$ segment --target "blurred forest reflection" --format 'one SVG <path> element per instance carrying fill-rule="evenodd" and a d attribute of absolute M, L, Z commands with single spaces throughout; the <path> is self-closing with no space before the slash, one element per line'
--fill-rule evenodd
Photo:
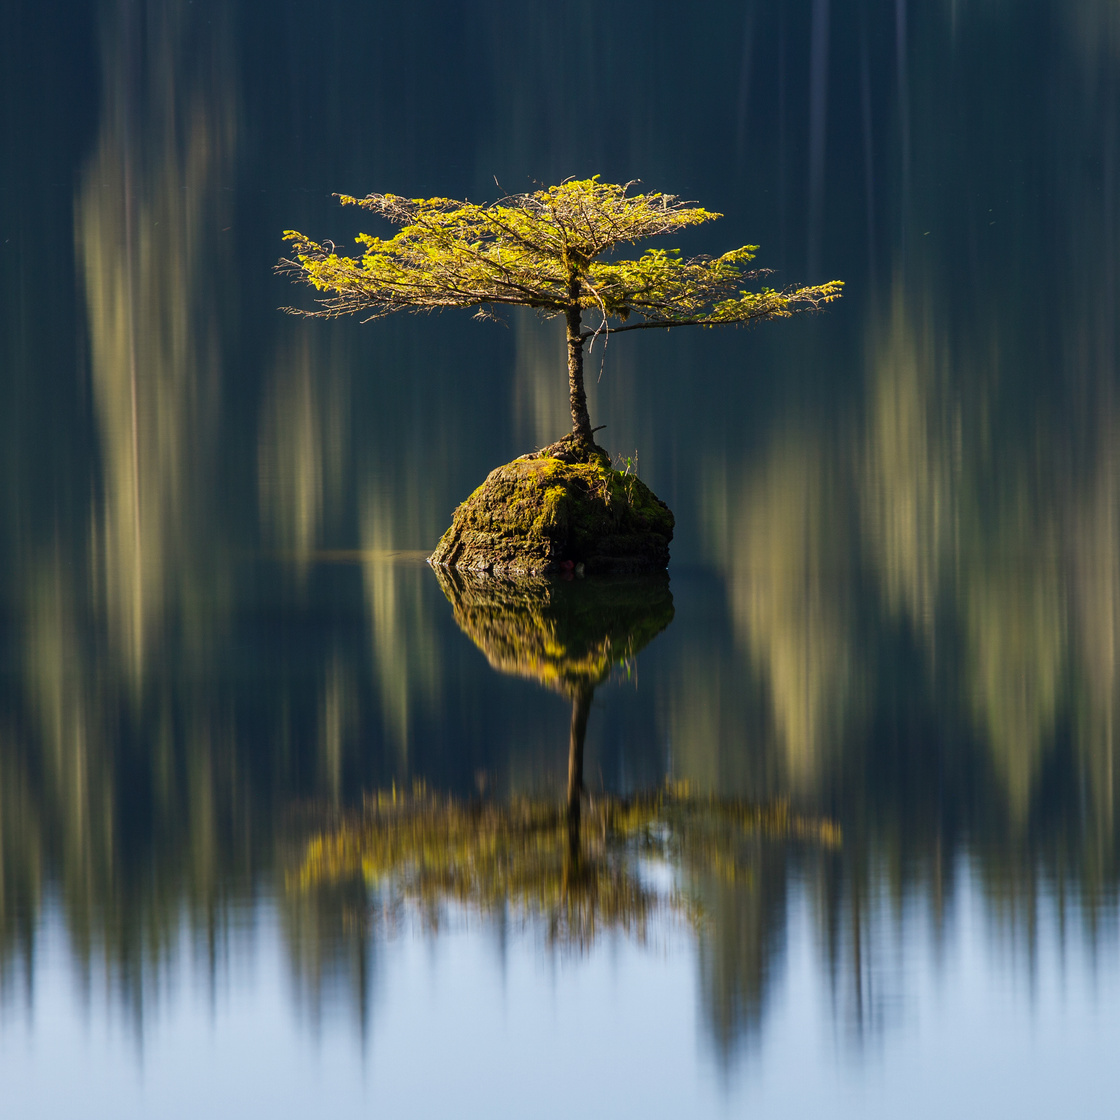
<path fill-rule="evenodd" d="M 509 331 L 452 317 L 371 324 L 290 322 L 274 310 L 290 297 L 269 273 L 282 228 L 340 229 L 330 190 L 480 197 L 576 173 L 643 181 L 727 212 L 718 244 L 758 241 L 782 284 L 836 275 L 849 282 L 843 311 L 758 334 L 618 340 L 607 349 L 592 403 L 613 451 L 629 455 L 677 513 L 672 626 L 639 658 L 637 682 L 603 685 L 588 732 L 589 783 L 619 794 L 667 780 L 837 819 L 845 841 L 826 855 L 767 848 L 744 881 L 696 877 L 710 920 L 698 937 L 707 1022 L 724 1052 L 760 1028 L 786 933 L 791 881 L 805 882 L 840 1015 L 874 1026 L 866 992 L 915 899 L 936 937 L 951 913 L 964 862 L 979 877 L 993 922 L 1028 942 L 1044 911 L 1076 912 L 1090 942 L 1114 923 L 1118 881 L 1117 702 L 1120 686 L 1120 352 L 1120 15 L 1113 0 L 918 5 L 868 0 L 792 4 L 712 3 L 700 20 L 650 18 L 559 63 L 548 12 L 503 1 L 388 9 L 229 0 L 105 2 L 24 12 L 23 34 L 0 41 L 4 103 L 64 58 L 69 78 L 0 123 L 0 187 L 5 201 L 0 346 L 0 574 L 0 983 L 8 1000 L 31 988 L 43 908 L 57 899 L 81 971 L 103 966 L 138 1021 L 179 938 L 194 937 L 216 961 L 235 910 L 259 893 L 281 897 L 293 968 L 313 998 L 318 977 L 339 968 L 364 1001 L 372 924 L 346 921 L 323 898 L 282 894 L 292 833 L 304 802 L 356 805 L 364 792 L 421 778 L 438 790 L 540 795 L 563 785 L 563 704 L 526 683 L 499 679 L 460 632 L 432 574 L 400 551 L 429 549 L 455 506 L 494 464 L 557 436 L 565 392 L 552 325 L 515 317 Z M 427 65 L 393 49 L 417 25 L 430 28 Z"/>

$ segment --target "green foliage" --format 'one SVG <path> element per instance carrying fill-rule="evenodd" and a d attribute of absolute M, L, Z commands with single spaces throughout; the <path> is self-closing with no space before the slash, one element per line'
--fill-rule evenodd
<path fill-rule="evenodd" d="M 709 222 L 721 216 L 662 193 L 627 194 L 631 185 L 602 184 L 596 176 L 482 205 L 441 198 L 409 200 L 392 195 L 372 194 L 362 199 L 340 194 L 340 202 L 372 211 L 402 228 L 391 238 L 360 234 L 361 255 L 343 256 L 331 242 L 319 243 L 294 230 L 283 234 L 294 249 L 294 259 L 282 261 L 278 268 L 324 293 L 319 310 L 296 313 L 330 317 L 359 311 L 372 319 L 397 311 L 477 306 L 481 317 L 491 317 L 494 304 L 529 306 L 547 315 L 597 310 L 602 319 L 598 331 L 752 322 L 815 308 L 840 296 L 840 281 L 782 292 L 766 288 L 751 293 L 740 286 L 764 274 L 746 269 L 758 246 L 744 246 L 717 257 L 682 259 L 677 250 L 649 249 L 636 259 L 600 260 L 616 247 Z M 598 332 L 587 330 L 580 337 L 585 339 Z"/>

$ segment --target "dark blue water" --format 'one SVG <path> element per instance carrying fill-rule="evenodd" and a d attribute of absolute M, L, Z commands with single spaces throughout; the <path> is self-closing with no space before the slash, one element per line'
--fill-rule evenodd
<path fill-rule="evenodd" d="M 0 17 L 0 1051 L 5 1107 L 13 1116 L 293 1115 L 356 1107 L 406 1115 L 696 1115 L 1112 1115 L 1119 1030 L 1117 753 L 1120 746 L 1120 314 L 1120 13 L 1112 1 L 912 4 L 905 0 L 623 6 L 422 3 L 409 6 L 108 0 L 11 6 Z M 561 436 L 568 426 L 561 329 L 527 315 L 496 325 L 454 313 L 362 323 L 294 320 L 276 309 L 303 296 L 271 271 L 288 227 L 343 243 L 364 226 L 331 192 L 481 199 L 591 173 L 692 199 L 727 216 L 679 240 L 688 253 L 756 243 L 778 286 L 844 279 L 845 297 L 825 314 L 739 330 L 620 336 L 589 362 L 592 423 L 675 510 L 670 623 L 595 689 L 584 772 L 593 799 L 670 787 L 775 806 L 836 828 L 837 843 L 774 835 L 750 845 L 732 873 L 646 854 L 635 873 L 670 904 L 640 930 L 608 922 L 593 939 L 566 941 L 524 907 L 410 899 L 375 877 L 302 883 L 308 840 L 376 792 L 424 786 L 459 799 L 563 798 L 570 703 L 529 672 L 498 672 L 422 562 L 460 502 L 495 464 Z"/>

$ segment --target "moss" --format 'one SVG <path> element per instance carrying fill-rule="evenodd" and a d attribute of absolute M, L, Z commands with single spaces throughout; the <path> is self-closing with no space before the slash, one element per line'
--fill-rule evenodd
<path fill-rule="evenodd" d="M 611 469 L 605 455 L 595 455 L 590 462 L 572 462 L 541 455 L 517 459 L 494 470 L 455 512 L 452 523 L 429 560 L 436 565 L 509 573 L 545 573 L 581 565 L 587 572 L 633 572 L 667 567 L 674 524 L 673 514 L 639 478 Z"/>

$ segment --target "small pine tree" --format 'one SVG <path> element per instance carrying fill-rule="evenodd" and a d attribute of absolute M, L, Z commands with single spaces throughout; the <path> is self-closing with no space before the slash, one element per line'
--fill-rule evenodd
<path fill-rule="evenodd" d="M 391 239 L 360 233 L 361 255 L 342 256 L 331 242 L 319 243 L 294 230 L 283 235 L 293 245 L 293 259 L 282 260 L 277 268 L 325 294 L 318 310 L 292 312 L 326 318 L 357 312 L 374 319 L 399 310 L 421 311 L 449 307 L 478 307 L 477 317 L 492 318 L 495 305 L 522 306 L 565 319 L 573 442 L 593 444 L 583 379 L 583 351 L 588 340 L 629 330 L 752 323 L 814 309 L 840 296 L 840 280 L 798 289 L 745 291 L 740 286 L 767 274 L 762 270 L 745 270 L 758 246 L 744 246 L 715 257 L 681 258 L 677 250 L 649 249 L 636 259 L 602 259 L 618 245 L 645 240 L 722 217 L 663 193 L 629 194 L 630 185 L 607 184 L 594 177 L 506 198 L 488 206 L 441 198 L 411 200 L 392 195 L 339 196 L 342 203 L 367 209 L 402 227 Z M 600 317 L 595 328 L 584 327 L 584 312 Z"/>

